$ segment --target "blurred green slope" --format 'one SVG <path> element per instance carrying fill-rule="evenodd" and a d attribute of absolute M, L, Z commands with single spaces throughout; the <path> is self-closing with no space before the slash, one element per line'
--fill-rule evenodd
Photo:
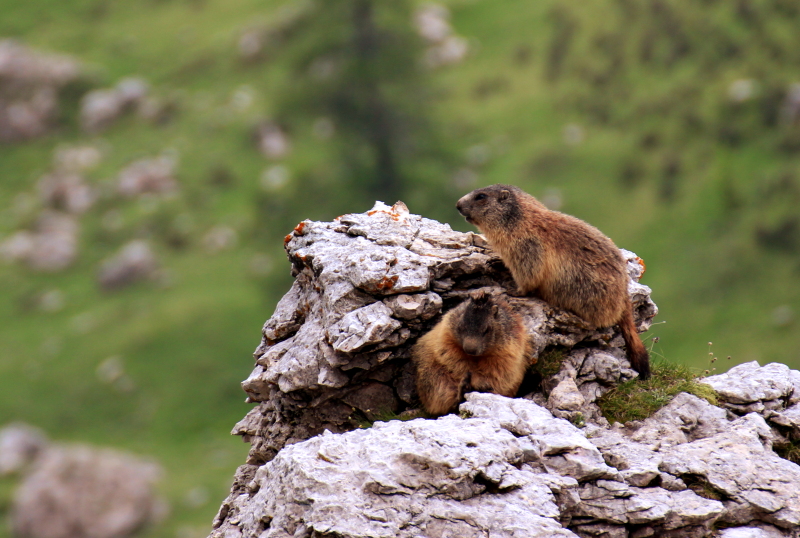
<path fill-rule="evenodd" d="M 351 206 L 348 193 L 303 190 L 304 177 L 335 190 L 326 175 L 332 149 L 305 130 L 293 131 L 293 152 L 284 162 L 293 179 L 280 194 L 264 193 L 258 178 L 270 164 L 253 147 L 250 132 L 257 119 L 275 114 L 273 96 L 288 71 L 279 51 L 263 64 L 245 64 L 236 57 L 236 42 L 243 29 L 273 21 L 281 2 L 186 0 L 27 2 L 1 0 L 0 36 L 17 37 L 35 48 L 72 54 L 92 66 L 98 86 L 110 86 L 123 76 L 145 76 L 156 95 L 175 100 L 179 111 L 173 121 L 157 127 L 127 116 L 97 138 L 83 135 L 72 120 L 51 138 L 0 148 L 0 239 L 31 221 L 31 213 L 15 209 L 20 192 L 32 195 L 58 144 L 97 143 L 106 155 L 89 179 L 102 184 L 133 160 L 168 150 L 180 155 L 181 198 L 155 204 L 105 199 L 82 218 L 81 251 L 76 266 L 56 275 L 36 275 L 19 266 L 0 266 L 0 423 L 21 419 L 42 428 L 57 441 L 83 441 L 123 448 L 161 460 L 169 475 L 163 489 L 173 507 L 172 516 L 148 536 L 204 537 L 236 466 L 244 461 L 246 447 L 227 433 L 249 408 L 237 384 L 248 375 L 261 326 L 291 282 L 280 239 L 300 218 L 330 219 L 343 212 L 369 209 Z M 471 53 L 463 63 L 432 73 L 440 98 L 434 115 L 476 186 L 498 182 L 515 183 L 537 196 L 561 198 L 562 210 L 585 219 L 646 260 L 645 278 L 662 313 L 647 337 L 659 336 L 653 352 L 700 369 L 708 368 L 709 341 L 723 368 L 745 360 L 778 361 L 800 368 L 800 339 L 797 319 L 776 319 L 776 312 L 800 313 L 800 257 L 791 232 L 776 246 L 762 238 L 800 213 L 796 127 L 771 120 L 791 82 L 800 81 L 800 52 L 793 29 L 800 16 L 789 1 L 698 2 L 595 0 L 579 5 L 558 1 L 496 3 L 451 0 L 454 30 L 470 40 Z M 100 293 L 94 281 L 98 263 L 134 237 L 151 238 L 169 277 L 164 285 L 139 284 L 117 293 Z M 472 186 L 441 177 L 453 200 L 431 201 L 419 185 L 407 195 L 410 209 L 469 230 L 450 203 Z M 202 247 L 202 235 L 217 224 L 233 227 L 240 236 L 235 249 L 213 254 Z M 116 356 L 133 384 L 120 386 L 100 381 L 98 366 Z M 63 294 L 65 306 L 53 314 L 36 307 L 36 297 L 55 288 Z M 736 80 L 754 80 L 754 97 L 733 103 L 728 90 Z M 170 243 L 179 216 L 192 223 L 179 248 Z M 234 93 L 243 89 L 255 97 L 245 110 L 232 105 Z M 118 212 L 122 225 L 110 231 L 102 223 L 109 210 Z M 9 499 L 8 481 L 0 482 L 0 513 Z M 251 266 L 266 257 L 272 261 L 267 274 Z"/>

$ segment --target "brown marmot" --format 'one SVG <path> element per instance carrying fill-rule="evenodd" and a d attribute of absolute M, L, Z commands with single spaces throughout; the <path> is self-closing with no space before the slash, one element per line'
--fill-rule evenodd
<path fill-rule="evenodd" d="M 418 340 L 412 350 L 412 359 L 416 367 L 417 392 L 426 411 L 433 415 L 440 415 L 452 411 L 462 399 L 464 393 L 472 390 L 495 393 L 511 397 L 516 396 L 532 354 L 532 347 L 521 318 L 505 301 L 481 290 L 472 293 L 470 298 L 446 313 L 436 326 Z"/>
<path fill-rule="evenodd" d="M 459 200 L 456 207 L 468 222 L 478 227 L 509 269 L 521 293 L 537 296 L 554 306 L 574 313 L 596 328 L 619 325 L 626 344 L 628 359 L 642 380 L 650 376 L 648 353 L 637 332 L 627 288 L 628 278 L 625 262 L 619 250 L 611 240 L 594 227 L 575 217 L 550 210 L 532 196 L 515 186 L 498 184 L 470 192 Z"/>

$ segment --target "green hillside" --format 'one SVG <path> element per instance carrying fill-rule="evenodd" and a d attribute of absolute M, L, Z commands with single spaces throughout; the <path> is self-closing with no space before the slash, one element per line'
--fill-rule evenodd
<path fill-rule="evenodd" d="M 172 507 L 170 517 L 146 536 L 186 538 L 207 536 L 211 520 L 248 448 L 227 432 L 250 409 L 238 384 L 249 374 L 261 327 L 291 282 L 281 238 L 304 218 L 324 220 L 370 208 L 370 190 L 356 182 L 342 183 L 344 131 L 320 138 L 301 103 L 286 109 L 299 59 L 320 35 L 303 33 L 303 20 L 278 1 L 220 0 L 74 0 L 62 3 L 0 0 L 0 38 L 13 37 L 38 50 L 72 55 L 89 66 L 82 89 L 111 87 L 124 77 L 141 76 L 173 114 L 159 125 L 129 113 L 99 135 L 84 134 L 77 122 L 78 90 L 64 96 L 59 129 L 42 139 L 0 146 L 0 242 L 33 223 L 40 210 L 35 183 L 50 169 L 56 148 L 89 144 L 102 149 L 102 162 L 87 174 L 89 182 L 107 193 L 120 170 L 134 160 L 166 153 L 178 158 L 179 196 L 136 200 L 107 195 L 82 216 L 78 260 L 59 273 L 37 273 L 20 264 L 0 264 L 0 424 L 19 419 L 44 429 L 55 440 L 113 446 L 158 459 L 168 472 L 162 488 Z M 659 337 L 653 353 L 700 370 L 709 368 L 709 341 L 720 371 L 743 361 L 782 362 L 800 369 L 800 120 L 791 105 L 791 85 L 800 82 L 799 9 L 792 0 L 703 0 L 689 4 L 672 0 L 593 0 L 579 4 L 557 0 L 496 2 L 449 0 L 452 27 L 470 46 L 464 61 L 435 69 L 419 69 L 420 82 L 427 89 L 424 118 L 430 127 L 431 154 L 400 161 L 408 176 L 401 192 L 411 211 L 449 222 L 456 230 L 472 229 L 454 210 L 455 200 L 474 186 L 510 182 L 589 222 L 644 259 L 660 322 L 645 337 Z M 95 281 L 99 264 L 131 239 L 149 239 L 159 259 L 163 277 L 113 292 L 102 292 Z M 264 118 L 285 121 L 293 148 L 286 157 L 272 161 L 261 155 L 253 141 L 253 128 Z M 280 36 L 260 59 L 243 61 L 237 45 L 243 31 L 262 27 Z M 221 226 L 235 230 L 237 241 L 217 251 L 205 245 L 208 232 Z M 104 382 L 101 364 L 122 364 L 125 382 Z M 0 478 L 0 518 L 6 513 L 12 480 Z M 43 297 L 54 290 L 59 301 L 50 306 Z M 270 183 L 270 172 L 289 179 Z"/>

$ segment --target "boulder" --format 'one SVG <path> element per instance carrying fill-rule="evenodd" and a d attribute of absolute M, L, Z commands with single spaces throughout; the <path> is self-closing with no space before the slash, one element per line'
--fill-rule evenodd
<path fill-rule="evenodd" d="M 81 77 L 82 67 L 76 60 L 68 56 L 45 53 L 33 50 L 15 40 L 7 39 L 0 41 L 0 142 L 19 142 L 43 136 L 49 133 L 55 125 L 59 112 L 59 90 Z"/>
<path fill-rule="evenodd" d="M 155 494 L 154 487 L 160 473 L 157 465 L 117 451 L 81 446 L 54 446 L 45 450 L 35 463 L 33 471 L 26 476 L 16 492 L 11 509 L 11 524 L 15 536 L 22 538 L 124 538 L 132 535 L 146 525 L 161 517 L 164 513 L 165 507 Z"/>

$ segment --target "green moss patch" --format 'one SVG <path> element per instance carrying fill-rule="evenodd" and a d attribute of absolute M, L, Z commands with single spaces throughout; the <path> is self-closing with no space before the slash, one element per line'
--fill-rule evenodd
<path fill-rule="evenodd" d="M 643 381 L 636 379 L 623 383 L 607 393 L 597 402 L 604 416 L 610 423 L 619 422 L 623 423 L 636 420 L 646 419 L 672 400 L 674 396 L 682 392 L 686 392 L 704 399 L 713 405 L 717 405 L 717 395 L 712 388 L 697 381 L 696 375 L 686 366 L 656 359 L 652 365 L 652 374 L 649 380 Z"/>

